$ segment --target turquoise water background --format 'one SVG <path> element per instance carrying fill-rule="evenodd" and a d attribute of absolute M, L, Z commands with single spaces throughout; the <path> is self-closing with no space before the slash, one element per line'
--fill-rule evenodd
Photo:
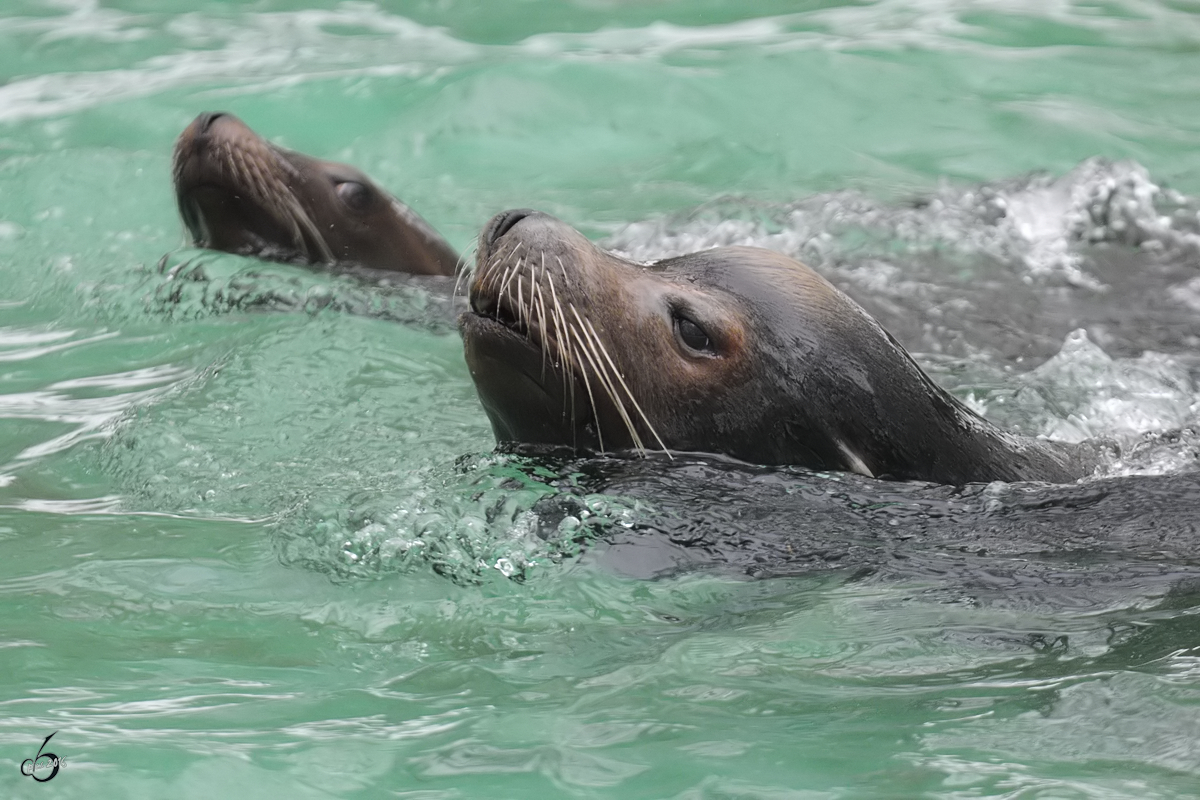
<path fill-rule="evenodd" d="M 211 259 L 213 275 L 245 274 L 298 293 L 298 310 L 217 309 L 192 294 L 168 304 L 158 266 L 207 258 L 186 247 L 169 182 L 172 141 L 200 110 L 229 110 L 280 145 L 361 166 L 466 250 L 483 222 L 502 209 L 526 205 L 556 214 L 594 237 L 634 238 L 628 224 L 672 218 L 729 195 L 768 208 L 849 187 L 884 204 L 940 189 L 1008 181 L 1035 169 L 1061 176 L 1092 156 L 1136 161 L 1157 184 L 1200 195 L 1200 7 L 1191 1 L 900 0 L 848 3 L 765 0 L 515 0 L 495 2 L 220 2 L 5 0 L 0 26 L 0 796 L 75 798 L 345 797 L 468 798 L 1179 798 L 1200 796 L 1200 626 L 1196 588 L 1161 583 L 1046 602 L 1038 591 L 949 596 L 933 581 L 864 581 L 835 572 L 753 581 L 707 570 L 640 581 L 553 549 L 532 532 L 531 506 L 549 490 L 497 455 L 451 327 L 303 307 L 311 292 L 355 293 L 346 280 L 229 256 Z M 18 768 L 56 730 L 48 748 L 66 761 L 51 783 L 34 784 Z M 589 499 L 598 517 L 636 520 L 636 503 L 604 496 Z"/>

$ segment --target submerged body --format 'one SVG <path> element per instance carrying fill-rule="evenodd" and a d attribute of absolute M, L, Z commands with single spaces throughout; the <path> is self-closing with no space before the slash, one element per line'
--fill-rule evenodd
<path fill-rule="evenodd" d="M 500 443 L 565 447 L 584 452 L 659 450 L 718 454 L 753 463 L 848 471 L 868 476 L 954 484 L 996 480 L 1069 482 L 1095 470 L 1096 456 L 1089 448 L 1026 438 L 1005 432 L 976 415 L 931 381 L 893 337 L 853 301 L 805 265 L 772 251 L 746 247 L 719 248 L 642 265 L 601 250 L 564 222 L 537 212 L 522 210 L 497 215 L 481 233 L 468 310 L 460 319 L 467 363 Z"/>
<path fill-rule="evenodd" d="M 317 159 L 270 144 L 232 114 L 205 113 L 198 116 L 178 138 L 173 157 L 173 180 L 180 213 L 196 246 L 279 261 L 334 267 L 358 267 L 423 275 L 453 275 L 460 260 L 456 251 L 417 213 L 376 185 L 368 176 L 351 166 Z"/>

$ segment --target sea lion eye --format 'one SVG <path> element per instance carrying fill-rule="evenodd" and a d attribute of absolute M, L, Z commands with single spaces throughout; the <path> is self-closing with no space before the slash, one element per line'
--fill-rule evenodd
<path fill-rule="evenodd" d="M 345 181 L 337 184 L 335 190 L 338 196 L 350 209 L 362 211 L 366 208 L 370 200 L 370 193 L 366 186 L 356 181 Z"/>
<path fill-rule="evenodd" d="M 677 314 L 675 318 L 676 331 L 681 342 L 691 350 L 709 355 L 716 355 L 716 349 L 710 337 L 700 325 L 691 319 Z"/>

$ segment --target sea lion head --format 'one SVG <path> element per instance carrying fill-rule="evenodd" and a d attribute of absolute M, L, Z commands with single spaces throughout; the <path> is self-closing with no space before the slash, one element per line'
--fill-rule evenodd
<path fill-rule="evenodd" d="M 841 427 L 855 427 L 845 408 L 851 394 L 856 409 L 872 390 L 870 370 L 853 357 L 863 338 L 891 347 L 885 333 L 842 293 L 804 265 L 773 251 L 746 247 L 720 248 L 641 265 L 600 249 L 566 224 L 541 212 L 513 211 L 494 218 L 479 237 L 477 267 L 469 285 L 471 310 L 461 317 L 467 361 L 498 438 L 503 442 L 568 446 L 582 451 L 658 450 L 719 453 L 749 462 L 869 470 Z"/>
<path fill-rule="evenodd" d="M 997 430 L 936 386 L 897 342 L 856 303 L 808 267 L 782 254 L 754 247 L 722 247 L 642 265 L 601 249 L 562 221 L 532 210 L 515 210 L 493 217 L 479 237 L 476 267 L 469 283 L 470 310 L 459 317 L 467 364 L 500 444 L 563 447 L 585 452 L 666 450 L 716 454 L 752 463 L 850 471 L 865 475 L 956 483 L 978 480 L 1073 480 L 1072 465 L 1054 449 Z"/>
<path fill-rule="evenodd" d="M 200 114 L 178 137 L 173 156 L 173 178 L 179 210 L 196 246 L 287 262 L 329 266 L 354 266 L 419 274 L 453 274 L 458 261 L 457 254 L 427 222 L 353 166 L 314 158 L 270 144 L 232 114 L 213 112 Z"/>

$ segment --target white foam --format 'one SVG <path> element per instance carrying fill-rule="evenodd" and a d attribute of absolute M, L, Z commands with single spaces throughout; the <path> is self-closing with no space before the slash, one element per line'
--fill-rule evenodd
<path fill-rule="evenodd" d="M 949 248 L 961 253 L 983 255 L 1021 266 L 1029 277 L 1058 278 L 1070 284 L 1101 291 L 1103 284 L 1088 272 L 1077 250 L 1081 244 L 1113 242 L 1156 251 L 1190 249 L 1200 252 L 1200 218 L 1192 200 L 1162 189 L 1139 163 L 1089 159 L 1061 178 L 1039 173 L 1014 180 L 969 187 L 942 184 L 931 194 L 904 205 L 879 201 L 860 193 L 846 191 L 823 194 L 775 207 L 729 197 L 680 217 L 635 222 L 614 233 L 604 244 L 634 259 L 648 261 L 719 246 L 754 245 L 776 250 L 818 266 L 854 247 L 856 239 L 883 246 L 902 246 L 912 251 Z M 1179 221 L 1195 220 L 1196 231 L 1180 225 Z"/>

